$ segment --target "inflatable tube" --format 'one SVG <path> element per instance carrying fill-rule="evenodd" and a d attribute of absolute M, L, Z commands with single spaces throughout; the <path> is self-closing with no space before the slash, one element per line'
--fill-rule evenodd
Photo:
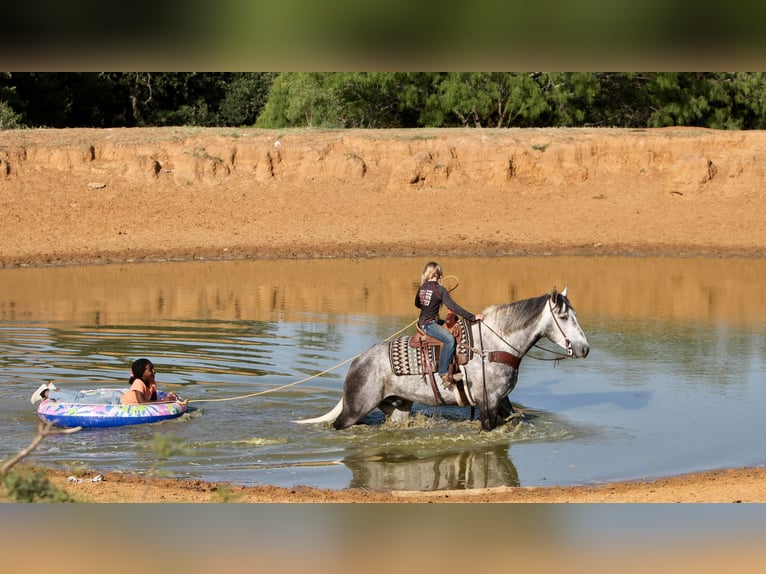
<path fill-rule="evenodd" d="M 112 427 L 156 422 L 179 417 L 187 411 L 187 405 L 180 400 L 170 402 L 121 405 L 119 401 L 120 397 L 127 389 L 96 389 L 83 391 L 83 394 L 92 395 L 92 402 L 64 402 L 45 398 L 38 407 L 37 412 L 41 420 L 63 427 Z M 167 394 L 158 390 L 158 398 L 161 400 Z"/>

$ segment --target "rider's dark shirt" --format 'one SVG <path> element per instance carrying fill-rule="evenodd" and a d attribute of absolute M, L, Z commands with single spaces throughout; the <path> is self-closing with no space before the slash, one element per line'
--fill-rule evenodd
<path fill-rule="evenodd" d="M 472 321 L 476 320 L 474 314 L 466 310 L 453 301 L 449 293 L 443 286 L 434 281 L 429 281 L 421 285 L 415 297 L 415 306 L 421 310 L 418 322 L 419 326 L 439 318 L 439 313 L 442 302 L 451 310 L 460 316 Z"/>

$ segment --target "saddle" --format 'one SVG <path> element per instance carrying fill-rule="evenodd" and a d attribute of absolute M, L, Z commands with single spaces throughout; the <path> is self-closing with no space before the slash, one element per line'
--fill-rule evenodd
<path fill-rule="evenodd" d="M 464 318 L 459 318 L 450 310 L 443 325 L 455 337 L 456 343 L 456 348 L 451 367 L 450 374 L 456 373 L 460 365 L 464 365 L 471 359 L 472 334 L 468 323 Z M 429 336 L 417 325 L 418 334 L 411 336 L 410 341 L 411 345 L 419 348 L 424 345 L 429 348 L 433 347 L 435 351 L 435 357 L 437 362 L 444 344 L 439 340 Z"/>
<path fill-rule="evenodd" d="M 419 374 L 425 375 L 429 381 L 436 401 L 443 404 L 445 403 L 436 380 L 440 355 L 444 344 L 437 339 L 429 336 L 418 327 L 418 333 L 414 335 L 400 338 L 391 342 L 389 348 L 392 370 L 396 375 Z M 454 383 L 457 402 L 462 406 L 466 404 L 475 405 L 465 381 L 453 381 L 452 376 L 460 371 L 460 366 L 466 364 L 471 359 L 473 342 L 469 321 L 457 317 L 451 310 L 447 315 L 444 325 L 453 335 L 456 340 L 456 350 L 448 371 L 448 380 Z"/>

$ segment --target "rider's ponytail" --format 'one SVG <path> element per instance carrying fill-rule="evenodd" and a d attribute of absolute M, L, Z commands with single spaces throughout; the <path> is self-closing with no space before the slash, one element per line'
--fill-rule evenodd
<path fill-rule="evenodd" d="M 443 276 L 442 268 L 437 262 L 431 261 L 425 265 L 422 275 L 421 280 L 421 285 L 429 281 L 433 281 L 440 282 Z"/>

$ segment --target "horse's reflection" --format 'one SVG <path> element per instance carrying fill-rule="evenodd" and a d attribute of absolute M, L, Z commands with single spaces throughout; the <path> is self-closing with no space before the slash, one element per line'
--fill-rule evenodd
<path fill-rule="evenodd" d="M 420 456 L 407 452 L 387 452 L 375 455 L 364 455 L 358 454 L 345 458 L 343 462 L 353 474 L 349 487 L 373 490 L 397 490 L 430 491 L 464 489 L 473 489 L 504 486 L 519 486 L 518 472 L 508 456 L 508 444 L 503 444 L 424 456 Z"/>

